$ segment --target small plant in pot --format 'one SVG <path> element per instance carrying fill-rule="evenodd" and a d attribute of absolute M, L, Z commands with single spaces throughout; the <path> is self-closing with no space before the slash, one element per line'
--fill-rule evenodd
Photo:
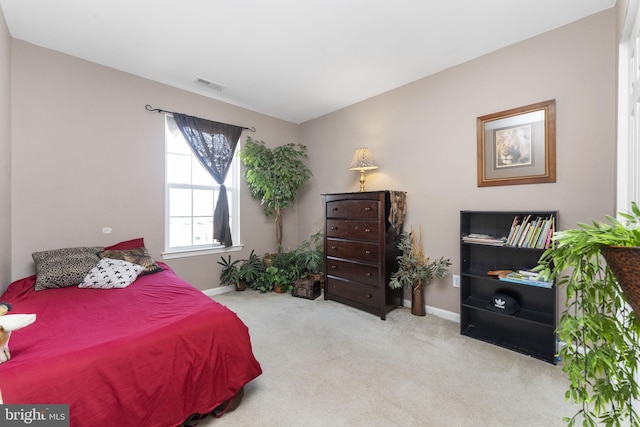
<path fill-rule="evenodd" d="M 248 259 L 242 261 L 238 271 L 239 278 L 241 282 L 244 281 L 248 287 L 253 287 L 254 282 L 258 280 L 260 276 L 265 270 L 265 266 L 261 258 L 255 254 L 253 249 L 250 254 Z"/>
<path fill-rule="evenodd" d="M 640 211 L 634 202 L 631 213 L 619 213 L 622 221 L 607 215 L 608 223 L 578 224 L 578 228 L 559 231 L 554 235 L 551 248 L 544 252 L 536 269 L 544 280 L 556 279 L 556 285 L 566 290 L 566 304 L 560 317 L 557 331 L 563 345 L 557 353 L 563 362 L 563 371 L 569 375 L 570 383 L 566 398 L 581 406 L 574 416 L 563 418 L 571 426 L 575 425 L 581 417 L 585 426 L 594 426 L 600 423 L 609 426 L 640 425 L 640 418 L 633 405 L 633 401 L 640 398 L 640 393 L 636 379 L 640 350 L 638 343 L 640 328 L 637 313 L 632 310 L 640 305 L 635 299 L 640 290 Z M 630 261 L 617 260 L 620 255 L 636 257 Z"/>
<path fill-rule="evenodd" d="M 267 273 L 269 273 L 273 281 L 274 290 L 279 293 L 283 293 L 288 291 L 292 288 L 294 280 L 299 277 L 300 273 L 299 267 L 295 259 L 295 251 L 283 252 L 276 254 L 272 257 L 272 265 L 266 268 Z"/>
<path fill-rule="evenodd" d="M 251 288 L 259 291 L 264 293 L 269 292 L 273 290 L 273 283 L 271 279 L 271 275 L 267 272 L 265 267 L 265 270 L 261 272 L 256 279 L 251 282 Z"/>
<path fill-rule="evenodd" d="M 319 231 L 311 235 L 308 240 L 304 240 L 294 251 L 294 255 L 295 261 L 298 265 L 301 277 L 307 277 L 313 280 L 322 280 L 322 270 L 324 258 L 324 246 L 323 233 Z"/>
<path fill-rule="evenodd" d="M 236 286 L 236 290 L 245 290 L 240 288 L 240 281 L 239 268 L 240 260 L 231 261 L 231 255 L 229 255 L 226 259 L 223 255 L 220 261 L 216 262 L 223 267 L 222 268 L 220 274 L 220 281 L 222 285 L 232 285 Z"/>
<path fill-rule="evenodd" d="M 429 262 L 429 258 L 423 253 L 422 236 L 422 227 L 420 227 L 420 234 L 417 240 L 412 226 L 410 233 L 401 232 L 400 241 L 397 248 L 402 252 L 397 258 L 399 267 L 397 271 L 392 273 L 389 285 L 393 289 L 405 287 L 410 288 L 412 292 L 412 305 L 411 310 L 412 314 L 419 316 L 426 315 L 424 299 L 424 286 L 429 284 L 433 278 L 442 278 L 447 274 L 451 261 L 442 257 L 434 261 Z"/>

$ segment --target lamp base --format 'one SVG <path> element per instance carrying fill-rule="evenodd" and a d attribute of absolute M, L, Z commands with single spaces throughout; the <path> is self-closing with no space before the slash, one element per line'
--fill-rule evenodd
<path fill-rule="evenodd" d="M 364 192 L 365 190 L 365 185 L 364 170 L 360 170 L 360 180 L 359 178 L 360 186 L 360 192 Z"/>

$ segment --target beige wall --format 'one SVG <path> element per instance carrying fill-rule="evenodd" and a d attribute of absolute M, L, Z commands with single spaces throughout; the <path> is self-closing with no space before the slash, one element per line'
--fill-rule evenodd
<path fill-rule="evenodd" d="M 12 276 L 14 280 L 34 272 L 31 254 L 35 251 L 79 245 L 109 245 L 119 241 L 142 236 L 153 257 L 159 260 L 163 247 L 164 223 L 164 115 L 145 111 L 144 104 L 223 122 L 257 128 L 257 132 L 251 136 L 273 145 L 298 141 L 299 126 L 160 84 L 14 39 L 13 43 L 12 156 Z M 251 200 L 246 189 L 241 195 L 244 252 L 233 252 L 233 258 L 246 256 L 252 248 L 261 253 L 276 249 L 272 219 L 265 219 L 258 203 Z M 177 273 L 202 290 L 218 286 L 220 254 L 168 260 Z M 296 214 L 294 210 L 287 215 L 285 242 L 297 242 Z M 109 236 L 101 232 L 106 225 L 114 230 Z"/>
<path fill-rule="evenodd" d="M 0 11 L 0 154 L 0 199 L 0 294 L 3 292 L 11 277 L 11 247 L 10 243 L 11 235 L 11 189 L 10 172 L 11 166 L 10 162 L 11 144 L 11 114 L 10 110 L 11 92 L 10 78 L 11 50 L 11 39 L 1 8 Z"/>
<path fill-rule="evenodd" d="M 560 228 L 613 213 L 615 192 L 616 76 L 616 12 L 612 9 L 525 41 L 301 125 L 302 142 L 308 145 L 316 179 L 299 206 L 299 227 L 301 236 L 322 227 L 322 207 L 317 194 L 358 190 L 358 173 L 346 169 L 355 147 L 369 146 L 381 167 L 367 174 L 367 190 L 405 190 L 408 194 L 407 226 L 423 226 L 426 252 L 433 257 L 446 256 L 454 262 L 449 273 L 459 274 L 459 211 L 464 209 L 481 210 L 559 210 Z M 484 115 L 555 98 L 557 113 L 557 183 L 477 188 L 476 117 Z M 459 313 L 459 294 L 450 276 L 427 287 L 426 304 Z"/>
<path fill-rule="evenodd" d="M 409 192 L 407 226 L 423 224 L 428 254 L 452 258 L 451 274 L 459 273 L 459 210 L 558 209 L 561 229 L 613 213 L 615 181 L 616 71 L 616 13 L 613 9 L 509 47 L 298 126 L 15 40 L 12 55 L 12 175 L 11 277 L 15 279 L 33 272 L 32 251 L 77 245 L 107 244 L 143 235 L 153 256 L 159 259 L 163 241 L 163 115 L 145 112 L 145 104 L 231 123 L 257 127 L 258 133 L 250 135 L 274 145 L 296 141 L 308 145 L 314 180 L 303 192 L 297 209 L 288 213 L 285 222 L 285 246 L 292 247 L 301 239 L 322 228 L 322 193 L 358 191 L 357 173 L 345 170 L 355 147 L 369 145 L 381 168 L 367 174 L 367 190 L 390 189 Z M 557 99 L 557 183 L 480 188 L 476 184 L 476 117 L 548 99 Z M 259 254 L 273 249 L 273 225 L 244 191 L 242 199 L 243 256 L 254 248 Z M 202 289 L 218 286 L 217 255 L 168 261 L 179 274 Z M 427 304 L 458 313 L 458 290 L 451 286 L 451 276 L 433 283 L 426 292 Z M 103 226 L 113 227 L 113 235 L 103 235 Z"/>

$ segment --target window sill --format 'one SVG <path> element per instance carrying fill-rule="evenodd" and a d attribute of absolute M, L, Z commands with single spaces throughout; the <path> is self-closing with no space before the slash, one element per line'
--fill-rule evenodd
<path fill-rule="evenodd" d="M 229 247 L 221 247 L 202 249 L 190 249 L 177 251 L 165 252 L 161 253 L 162 259 L 172 259 L 189 257 L 207 255 L 234 252 L 242 250 L 243 245 L 236 245 Z"/>

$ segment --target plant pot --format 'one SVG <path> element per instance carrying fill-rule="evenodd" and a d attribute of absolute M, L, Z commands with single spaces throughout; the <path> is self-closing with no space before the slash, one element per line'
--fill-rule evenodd
<path fill-rule="evenodd" d="M 426 315 L 424 295 L 424 288 L 422 284 L 418 284 L 412 288 L 412 299 L 411 314 L 418 316 L 424 316 Z"/>
<path fill-rule="evenodd" d="M 274 288 L 274 292 L 281 294 L 286 292 L 285 288 L 287 288 L 283 285 L 277 284 L 275 284 L 273 290 Z"/>
<path fill-rule="evenodd" d="M 324 282 L 324 274 L 321 272 L 317 273 L 308 273 L 307 276 L 309 280 L 314 281 L 319 281 L 322 285 Z"/>
<path fill-rule="evenodd" d="M 604 246 L 600 251 L 620 286 L 623 292 L 631 306 L 636 316 L 640 316 L 640 247 Z"/>
<path fill-rule="evenodd" d="M 269 253 L 265 253 L 263 257 L 263 262 L 266 268 L 272 265 L 273 263 L 273 257 L 278 254 Z"/>
<path fill-rule="evenodd" d="M 245 290 L 247 285 L 246 281 L 242 280 L 241 280 L 237 283 L 236 287 L 236 291 L 243 291 Z"/>

